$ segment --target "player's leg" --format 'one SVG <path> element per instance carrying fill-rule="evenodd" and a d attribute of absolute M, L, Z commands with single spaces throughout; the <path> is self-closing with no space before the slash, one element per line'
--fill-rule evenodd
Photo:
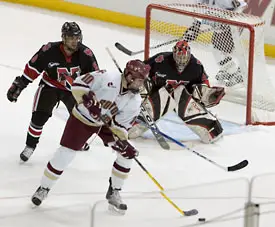
<path fill-rule="evenodd" d="M 172 110 L 175 106 L 175 104 L 173 100 L 170 96 L 165 88 L 164 87 L 151 93 L 147 100 L 146 98 L 143 104 L 150 115 L 154 121 L 158 120 L 170 110 Z M 149 129 L 145 126 L 145 122 L 143 118 L 140 113 L 137 120 L 134 125 L 129 131 L 129 138 L 132 139 L 136 138 L 140 136 L 146 131 Z"/>
<path fill-rule="evenodd" d="M 60 89 L 59 93 L 60 91 L 60 100 L 63 102 L 67 109 L 69 113 L 71 113 L 74 106 L 75 106 L 76 102 L 75 98 L 74 97 L 71 92 L 67 91 L 61 91 Z M 88 143 L 86 142 L 83 146 L 81 150 L 86 151 L 88 151 L 90 147 Z"/>
<path fill-rule="evenodd" d="M 32 116 L 30 124 L 28 129 L 26 141 L 26 145 L 24 149 L 21 153 L 20 155 L 20 159 L 25 162 L 28 161 L 28 160 L 33 153 L 36 147 L 39 142 L 40 137 L 42 133 L 43 127 L 48 120 L 52 115 L 52 111 L 58 100 L 57 89 L 55 88 L 50 87 L 46 85 L 40 85 L 36 91 L 33 103 Z"/>
<path fill-rule="evenodd" d="M 112 210 L 114 210 L 122 214 L 127 210 L 127 206 L 123 201 L 120 195 L 120 191 L 122 190 L 124 183 L 128 176 L 130 172 L 133 160 L 134 159 L 128 159 L 124 157 L 118 152 L 115 153 L 117 153 L 117 157 L 113 164 L 110 178 L 109 179 L 109 186 L 106 194 L 106 198 L 108 201 L 110 206 L 108 207 Z M 115 143 L 114 138 L 112 132 L 106 127 L 102 127 L 101 132 L 100 130 L 99 136 L 104 142 L 105 145 L 107 145 L 111 146 Z"/>
<path fill-rule="evenodd" d="M 44 199 L 46 198 L 48 193 L 53 186 L 61 176 L 66 167 L 71 163 L 75 156 L 77 151 L 81 149 L 83 145 L 91 135 L 99 131 L 99 127 L 91 127 L 84 124 L 72 115 L 71 115 L 67 122 L 61 139 L 60 146 L 56 151 L 52 159 L 48 162 L 43 174 L 41 181 L 41 184 L 36 191 L 32 197 L 32 201 L 35 205 L 39 206 Z"/>
<path fill-rule="evenodd" d="M 179 117 L 183 120 L 187 127 L 193 131 L 194 133 L 198 135 L 202 142 L 207 143 L 212 143 L 216 141 L 221 137 L 223 129 L 218 119 L 207 110 L 195 101 L 192 97 L 187 91 L 184 86 L 179 86 L 174 92 L 175 101 L 178 105 L 176 111 Z"/>
<path fill-rule="evenodd" d="M 243 82 L 242 71 L 240 67 L 240 62 L 238 61 L 240 60 L 235 57 L 233 57 L 233 52 L 236 51 L 236 47 L 235 42 L 233 36 L 233 31 L 230 26 L 226 25 L 220 25 L 216 31 L 214 31 L 212 39 L 212 43 L 214 48 L 214 55 L 217 61 L 220 68 L 220 69 L 216 76 L 216 79 L 221 82 L 227 86 L 232 86 L 236 84 L 241 83 Z"/>

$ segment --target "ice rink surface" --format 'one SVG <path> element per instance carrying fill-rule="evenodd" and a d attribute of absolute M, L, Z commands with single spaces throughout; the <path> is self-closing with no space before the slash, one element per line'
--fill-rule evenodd
<path fill-rule="evenodd" d="M 180 207 L 185 210 L 195 208 L 199 210 L 199 215 L 192 217 L 180 217 L 179 213 L 158 194 L 158 188 L 135 163 L 122 194 L 130 209 L 125 216 L 114 216 L 107 213 L 107 204 L 104 200 L 108 184 L 108 180 L 115 155 L 109 148 L 105 148 L 98 137 L 93 141 L 89 152 L 79 152 L 76 158 L 51 191 L 47 200 L 38 208 L 33 208 L 29 199 L 38 186 L 46 164 L 58 147 L 65 122 L 61 116 L 62 105 L 46 125 L 38 147 L 28 163 L 20 164 L 19 155 L 25 145 L 26 133 L 30 121 L 33 96 L 37 88 L 39 78 L 22 92 L 17 103 L 10 103 L 6 97 L 6 92 L 16 76 L 20 76 L 26 63 L 41 46 L 47 42 L 60 40 L 60 28 L 65 21 L 76 21 L 83 30 L 84 43 L 93 50 L 102 69 L 117 70 L 104 48 L 109 46 L 122 68 L 130 58 L 114 49 L 114 43 L 118 41 L 135 50 L 143 49 L 143 31 L 74 16 L 10 4 L 0 3 L 1 26 L 0 49 L 0 73 L 1 77 L 0 90 L 0 123 L 1 127 L 0 134 L 1 147 L 0 158 L 0 227 L 24 227 L 40 226 L 44 227 L 79 226 L 113 227 L 118 226 L 139 226 L 177 227 L 197 224 L 198 217 L 204 217 L 208 220 L 224 214 L 223 220 L 203 225 L 211 227 L 243 226 L 243 209 L 248 193 L 248 181 L 256 175 L 275 172 L 275 153 L 274 144 L 275 128 L 263 126 L 243 127 L 241 131 L 228 129 L 222 140 L 212 145 L 205 145 L 198 142 L 187 142 L 193 149 L 225 166 L 234 164 L 244 159 L 249 159 L 249 165 L 240 171 L 229 174 L 190 152 L 171 143 L 171 151 L 163 151 L 154 140 L 140 139 L 133 142 L 140 151 L 139 159 L 149 171 L 164 187 L 168 196 Z M 260 227 L 270 227 L 275 215 L 275 191 L 275 174 L 254 178 L 252 200 L 261 204 L 261 212 L 265 212 L 260 217 Z M 267 71 L 273 76 L 275 67 L 273 59 L 268 59 Z M 186 133 L 182 128 L 175 133 L 176 127 L 170 132 L 169 126 L 165 126 L 166 133 L 173 133 L 174 136 Z M 100 201 L 95 208 L 92 219 L 91 209 L 96 201 Z M 191 140 L 195 139 L 186 137 L 182 140 Z"/>

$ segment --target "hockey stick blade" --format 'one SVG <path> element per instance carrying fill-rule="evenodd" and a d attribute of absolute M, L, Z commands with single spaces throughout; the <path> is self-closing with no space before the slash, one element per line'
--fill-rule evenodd
<path fill-rule="evenodd" d="M 126 48 L 122 45 L 120 43 L 116 42 L 115 45 L 116 48 L 126 54 L 130 56 L 134 55 L 133 52 Z"/>
<path fill-rule="evenodd" d="M 183 211 L 184 212 L 184 216 L 193 216 L 198 214 L 198 210 L 196 209 L 191 209 L 193 210 Z"/>
<path fill-rule="evenodd" d="M 171 148 L 165 139 L 159 132 L 159 130 L 156 124 L 146 109 L 147 108 L 143 105 L 141 105 L 141 113 L 145 121 L 146 127 L 147 127 L 152 130 L 151 131 L 159 144 L 163 149 L 168 150 Z"/>
<path fill-rule="evenodd" d="M 156 139 L 159 144 L 163 149 L 168 150 L 170 149 L 170 147 L 166 140 L 158 133 L 156 132 L 158 131 L 152 131 L 152 132 L 154 135 Z"/>
<path fill-rule="evenodd" d="M 239 170 L 245 168 L 248 164 L 248 160 L 244 160 L 239 163 L 235 165 L 228 167 L 227 168 L 228 171 L 230 172 Z"/>

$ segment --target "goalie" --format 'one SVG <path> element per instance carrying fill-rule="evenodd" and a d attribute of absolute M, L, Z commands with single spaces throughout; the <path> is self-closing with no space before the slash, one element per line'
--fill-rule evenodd
<path fill-rule="evenodd" d="M 196 40 L 199 34 L 203 32 L 201 29 L 201 25 L 211 26 L 210 27 L 213 31 L 213 35 L 211 41 L 214 51 L 214 56 L 217 62 L 220 69 L 216 75 L 216 79 L 226 86 L 230 87 L 243 82 L 243 76 L 244 70 L 241 70 L 241 64 L 245 65 L 245 61 L 241 57 L 242 48 L 233 40 L 238 40 L 241 35 L 242 31 L 232 26 L 205 19 L 195 19 L 192 25 L 185 32 L 183 36 L 183 40 L 189 42 Z M 232 12 L 242 12 L 246 8 L 247 4 L 246 2 L 237 0 L 221 0 L 217 1 L 213 0 L 197 0 L 197 4 L 205 4 L 212 8 L 206 14 L 211 16 L 215 16 L 221 18 L 232 18 Z M 227 13 L 223 11 L 215 10 L 215 8 L 226 10 L 231 11 Z M 233 57 L 234 52 L 236 52 L 238 57 Z"/>
<path fill-rule="evenodd" d="M 151 66 L 149 77 L 145 83 L 145 87 L 149 95 L 148 99 L 146 98 L 144 102 L 145 106 L 149 113 L 156 122 L 158 120 L 170 110 L 175 111 L 185 124 L 189 128 L 200 137 L 201 141 L 205 143 L 213 143 L 221 137 L 223 129 L 218 119 L 206 109 L 218 104 L 224 95 L 224 88 L 220 87 L 210 87 L 208 79 L 203 66 L 191 53 L 188 43 L 184 41 L 178 41 L 171 52 L 162 52 L 146 60 L 145 63 Z M 134 126 L 129 131 L 129 138 L 135 138 L 142 135 L 147 129 L 141 116 L 139 116 Z"/>

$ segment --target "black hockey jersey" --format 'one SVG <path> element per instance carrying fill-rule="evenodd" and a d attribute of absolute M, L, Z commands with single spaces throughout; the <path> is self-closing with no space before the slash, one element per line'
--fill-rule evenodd
<path fill-rule="evenodd" d="M 41 82 L 46 84 L 52 87 L 55 87 L 64 90 L 70 90 L 72 82 L 75 77 L 77 72 L 84 74 L 93 71 L 98 70 L 98 64 L 96 59 L 92 51 L 87 47 L 81 43 L 79 43 L 79 47 L 77 51 L 72 54 L 71 56 L 67 56 L 64 50 L 63 44 L 60 40 L 60 42 L 50 42 L 47 44 L 42 46 L 39 50 L 26 65 L 24 71 L 23 76 L 30 82 L 34 81 L 39 75 L 43 75 L 42 76 Z"/>
<path fill-rule="evenodd" d="M 149 76 L 153 82 L 153 89 L 158 89 L 164 86 L 171 84 L 175 85 L 176 84 L 184 84 L 188 91 L 192 93 L 192 85 L 197 84 L 205 83 L 209 86 L 208 77 L 204 70 L 203 66 L 198 59 L 196 59 L 192 54 L 190 60 L 188 64 L 185 68 L 183 72 L 179 72 L 177 69 L 176 64 L 173 58 L 173 52 L 162 52 L 144 61 L 147 65 L 148 63 L 151 67 Z"/>

